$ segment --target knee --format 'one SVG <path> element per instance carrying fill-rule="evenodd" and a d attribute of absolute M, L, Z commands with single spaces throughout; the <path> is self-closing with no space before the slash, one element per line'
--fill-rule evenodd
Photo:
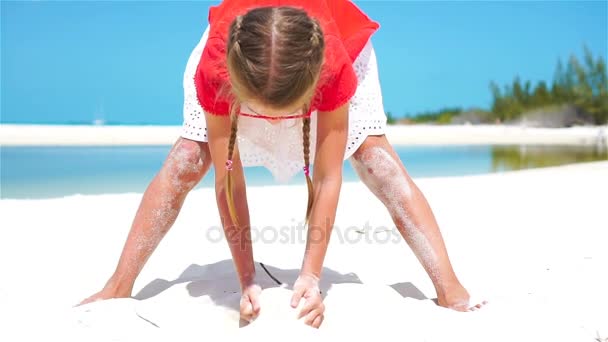
<path fill-rule="evenodd" d="M 379 145 L 369 141 L 365 141 L 356 152 L 352 156 L 353 160 L 352 161 L 360 176 L 367 178 L 370 181 L 374 181 L 386 183 L 395 177 L 402 177 L 403 173 L 399 161 L 394 158 L 386 149 Z"/>
<path fill-rule="evenodd" d="M 380 164 L 379 158 L 382 158 L 382 154 L 378 150 L 379 147 L 372 143 L 370 143 L 367 138 L 358 149 L 353 154 L 351 158 L 351 164 L 360 177 L 367 183 L 376 179 L 378 175 L 378 164 Z"/>
<path fill-rule="evenodd" d="M 209 155 L 208 151 L 207 144 L 184 139 L 179 139 L 171 151 L 168 158 L 166 168 L 169 176 L 174 184 L 180 188 L 188 187 L 192 187 L 198 183 L 208 169 L 210 163 L 207 156 Z"/>
<path fill-rule="evenodd" d="M 376 144 L 372 142 L 365 142 L 353 155 L 351 163 L 361 179 L 385 204 L 396 201 L 403 203 L 407 203 L 413 200 L 415 187 L 413 181 L 398 158 L 385 149 L 382 145 Z"/>
<path fill-rule="evenodd" d="M 354 152 L 352 156 L 352 160 L 358 163 L 364 163 L 362 164 L 368 163 L 371 157 L 370 154 L 371 154 L 370 150 L 377 145 L 372 142 L 371 142 L 369 137 L 365 139 L 358 149 Z"/>

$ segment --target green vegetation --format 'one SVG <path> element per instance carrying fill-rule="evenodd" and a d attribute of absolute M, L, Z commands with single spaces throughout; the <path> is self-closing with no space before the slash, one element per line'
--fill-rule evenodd
<path fill-rule="evenodd" d="M 446 124 L 451 122 L 452 118 L 462 112 L 462 108 L 445 108 L 437 111 L 429 112 L 425 112 L 417 115 L 410 120 L 413 122 L 418 123 L 429 122 L 433 122 L 441 124 Z"/>
<path fill-rule="evenodd" d="M 391 125 L 396 123 L 397 121 L 395 117 L 393 116 L 391 112 L 387 112 L 386 114 L 387 118 L 387 124 Z"/>
<path fill-rule="evenodd" d="M 608 150 L 604 149 L 589 148 L 585 146 L 492 146 L 491 150 L 492 164 L 492 171 L 516 170 L 554 166 L 585 162 L 608 160 Z"/>
<path fill-rule="evenodd" d="M 516 120 L 524 113 L 534 110 L 543 110 L 548 113 L 559 111 L 562 105 L 571 105 L 579 111 L 588 115 L 594 124 L 608 124 L 608 79 L 605 60 L 600 56 L 595 58 L 585 46 L 584 51 L 583 63 L 573 54 L 564 68 L 562 61 L 558 60 L 552 84 L 542 81 L 533 86 L 531 81 L 523 81 L 517 76 L 512 83 L 501 87 L 493 81 L 489 86 L 493 96 L 492 107 L 488 110 L 464 111 L 460 108 L 448 108 L 433 112 L 421 113 L 408 119 L 415 123 L 430 122 L 441 124 L 454 123 L 454 118 L 474 115 L 478 122 L 508 122 Z"/>

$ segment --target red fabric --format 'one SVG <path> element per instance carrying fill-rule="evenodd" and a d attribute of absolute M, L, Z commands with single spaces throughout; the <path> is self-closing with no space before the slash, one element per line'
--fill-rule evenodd
<path fill-rule="evenodd" d="M 352 65 L 359 54 L 374 32 L 379 28 L 379 24 L 371 19 L 349 0 L 224 0 L 221 4 L 210 8 L 208 18 L 210 28 L 208 40 L 199 62 L 195 76 L 198 100 L 202 108 L 209 113 L 220 115 L 228 115 L 230 106 L 229 93 L 229 78 L 225 61 L 228 30 L 233 19 L 253 8 L 263 6 L 292 6 L 302 8 L 319 21 L 325 36 L 325 62 L 322 68 L 321 77 L 313 103 L 313 109 L 321 111 L 329 111 L 337 108 L 346 103 L 355 93 L 358 81 Z"/>

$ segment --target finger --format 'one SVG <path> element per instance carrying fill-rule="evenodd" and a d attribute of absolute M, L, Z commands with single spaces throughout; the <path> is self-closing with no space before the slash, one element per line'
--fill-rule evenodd
<path fill-rule="evenodd" d="M 314 298 L 307 298 L 305 303 L 299 313 L 298 318 L 299 319 L 309 314 L 312 310 L 317 308 L 322 304 L 320 298 L 316 298 L 312 297 Z"/>
<path fill-rule="evenodd" d="M 297 319 L 300 319 L 307 316 L 311 311 L 314 307 L 309 304 L 306 302 L 304 306 L 299 310 L 297 317 Z"/>
<path fill-rule="evenodd" d="M 324 319 L 324 315 L 320 314 L 322 315 L 318 315 L 313 321 L 311 325 L 311 326 L 315 328 L 319 328 L 321 325 Z"/>
<path fill-rule="evenodd" d="M 253 307 L 250 300 L 248 296 L 243 296 L 240 302 L 240 313 L 242 318 L 246 320 L 250 320 L 253 316 L 254 312 Z"/>
<path fill-rule="evenodd" d="M 317 309 L 315 309 L 311 311 L 310 312 L 304 319 L 304 323 L 308 325 L 312 325 L 316 318 L 322 315 L 321 311 Z"/>
<path fill-rule="evenodd" d="M 256 296 L 254 297 L 250 297 L 251 305 L 253 313 L 256 317 L 259 314 L 261 307 L 259 299 L 260 298 Z"/>
<path fill-rule="evenodd" d="M 294 290 L 291 301 L 291 306 L 292 308 L 296 308 L 299 305 L 300 301 L 301 300 L 304 293 L 304 290 L 302 289 L 294 289 Z"/>

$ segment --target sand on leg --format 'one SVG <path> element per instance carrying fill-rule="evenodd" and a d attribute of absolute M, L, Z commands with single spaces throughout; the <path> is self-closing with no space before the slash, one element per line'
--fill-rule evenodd
<path fill-rule="evenodd" d="M 479 309 L 486 302 L 469 303 L 470 297 L 466 289 L 462 286 L 455 273 L 451 264 L 444 241 L 430 205 L 423 194 L 411 178 L 401 160 L 388 141 L 385 135 L 367 137 L 350 159 L 351 164 L 362 181 L 377 197 L 387 208 L 400 233 L 411 248 L 431 279 L 437 293 L 439 305 L 459 311 L 467 311 Z"/>
<path fill-rule="evenodd" d="M 145 191 L 135 216 L 116 269 L 102 290 L 83 300 L 80 304 L 112 298 L 130 297 L 136 279 L 147 261 L 162 239 L 174 223 L 188 194 L 200 181 L 208 171 L 211 165 L 211 157 L 207 143 L 195 141 L 183 138 L 179 138 L 170 151 L 162 167 L 151 182 Z"/>

